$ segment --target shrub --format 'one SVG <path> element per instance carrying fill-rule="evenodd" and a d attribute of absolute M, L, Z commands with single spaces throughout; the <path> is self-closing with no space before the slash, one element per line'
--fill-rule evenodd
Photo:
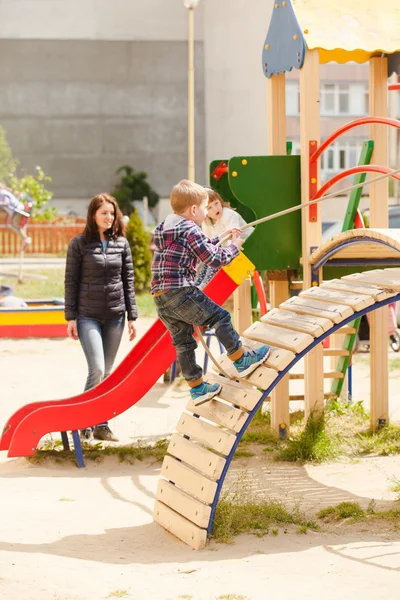
<path fill-rule="evenodd" d="M 142 200 L 146 195 L 150 209 L 158 204 L 159 196 L 152 188 L 147 179 L 147 173 L 143 171 L 137 172 L 129 165 L 123 165 L 115 172 L 119 174 L 123 173 L 120 183 L 116 187 L 113 194 L 117 201 L 121 210 L 125 214 L 130 214 L 133 208 L 133 200 Z"/>
<path fill-rule="evenodd" d="M 135 283 L 135 291 L 140 293 L 148 289 L 151 278 L 151 262 L 150 239 L 150 234 L 145 230 L 135 208 L 130 216 L 127 227 L 126 236 L 131 248 L 134 267 Z"/>

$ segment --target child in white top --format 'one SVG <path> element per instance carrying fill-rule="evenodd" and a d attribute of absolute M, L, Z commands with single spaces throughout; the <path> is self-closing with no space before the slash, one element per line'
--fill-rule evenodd
<path fill-rule="evenodd" d="M 247 224 L 240 214 L 230 208 L 228 203 L 224 202 L 221 196 L 214 190 L 210 188 L 205 188 L 208 194 L 207 215 L 202 225 L 202 229 L 207 237 L 212 238 L 219 236 L 221 238 L 224 233 L 233 228 L 241 229 Z M 218 270 L 203 264 L 200 268 L 196 280 L 196 286 L 202 289 L 208 284 Z M 241 232 L 240 239 L 246 239 L 255 230 L 252 226 Z M 228 238 L 220 245 L 227 246 L 230 242 Z"/>

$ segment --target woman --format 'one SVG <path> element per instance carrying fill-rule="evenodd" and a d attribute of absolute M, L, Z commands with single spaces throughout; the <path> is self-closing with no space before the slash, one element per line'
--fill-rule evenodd
<path fill-rule="evenodd" d="M 134 320 L 138 319 L 134 288 L 134 275 L 131 251 L 127 240 L 124 236 L 123 217 L 113 196 L 103 193 L 92 198 L 88 208 L 87 221 L 83 233 L 72 239 L 68 248 L 65 278 L 65 317 L 68 322 L 68 336 L 80 341 L 88 364 L 88 375 L 85 387 L 85 391 L 99 384 L 111 371 L 120 343 L 124 327 L 125 312 L 127 314 L 129 339 L 134 340 L 136 333 Z M 84 441 L 94 438 L 99 440 L 118 441 L 106 423 L 102 423 L 94 427 L 82 430 L 81 437 Z"/>

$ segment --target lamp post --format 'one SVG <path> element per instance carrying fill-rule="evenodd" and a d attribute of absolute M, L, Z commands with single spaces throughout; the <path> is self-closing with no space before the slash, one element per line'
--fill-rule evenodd
<path fill-rule="evenodd" d="M 184 0 L 184 5 L 188 10 L 188 179 L 194 181 L 195 177 L 195 97 L 194 74 L 194 10 L 198 5 L 200 0 Z"/>

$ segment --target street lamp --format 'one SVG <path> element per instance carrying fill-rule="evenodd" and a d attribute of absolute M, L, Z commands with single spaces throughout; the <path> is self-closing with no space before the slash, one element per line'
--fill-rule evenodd
<path fill-rule="evenodd" d="M 183 0 L 184 5 L 188 10 L 188 179 L 194 181 L 195 177 L 195 97 L 194 74 L 194 10 L 198 5 L 200 0 Z"/>

